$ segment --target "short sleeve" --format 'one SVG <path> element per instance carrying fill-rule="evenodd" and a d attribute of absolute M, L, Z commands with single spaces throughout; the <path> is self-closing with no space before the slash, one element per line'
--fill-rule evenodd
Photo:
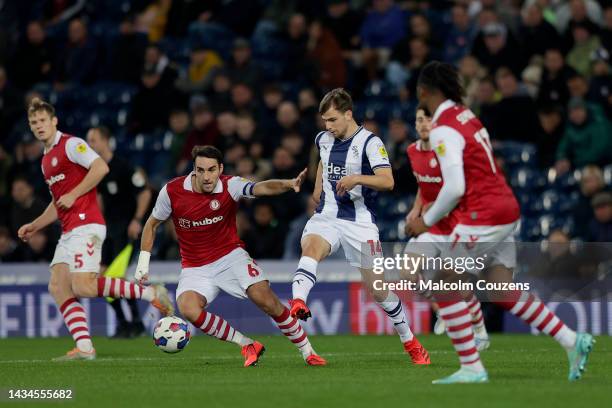
<path fill-rule="evenodd" d="M 380 138 L 376 136 L 372 136 L 371 138 L 366 141 L 365 152 L 369 161 L 370 166 L 372 170 L 379 168 L 391 167 L 387 151 L 384 144 Z"/>
<path fill-rule="evenodd" d="M 256 183 L 248 180 L 241 177 L 233 177 L 229 179 L 227 183 L 229 192 L 233 199 L 236 201 L 243 197 L 250 198 L 254 198 L 253 190 Z"/>
<path fill-rule="evenodd" d="M 452 128 L 447 126 L 434 127 L 430 133 L 430 142 L 433 149 L 440 164 L 441 168 L 449 168 L 452 166 L 463 166 L 463 150 L 465 146 L 465 141 L 459 132 Z"/>
<path fill-rule="evenodd" d="M 156 203 L 152 211 L 152 216 L 157 219 L 161 221 L 167 220 L 170 216 L 172 212 L 171 203 L 167 190 L 167 185 L 164 185 L 162 189 L 161 189 L 157 198 Z"/>
<path fill-rule="evenodd" d="M 96 159 L 100 157 L 85 141 L 79 138 L 75 137 L 70 137 L 65 145 L 66 154 L 70 161 L 79 165 L 87 169 L 89 169 L 91 165 Z"/>

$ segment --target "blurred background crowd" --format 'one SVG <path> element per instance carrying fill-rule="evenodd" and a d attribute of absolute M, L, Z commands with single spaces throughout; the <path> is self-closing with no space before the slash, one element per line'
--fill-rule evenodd
<path fill-rule="evenodd" d="M 92 126 L 109 133 L 109 150 L 133 167 L 134 201 L 143 188 L 152 193 L 143 203 L 153 206 L 157 190 L 169 179 L 191 171 L 190 149 L 197 144 L 214 144 L 225 153 L 225 172 L 252 179 L 291 178 L 308 165 L 310 177 L 303 195 L 288 194 L 280 199 L 247 201 L 238 216 L 239 232 L 253 258 L 298 258 L 301 232 L 314 207 L 309 197 L 318 160 L 312 141 L 322 125 L 317 111 L 320 98 L 330 88 L 345 87 L 354 95 L 356 120 L 385 141 L 397 180 L 394 193 L 381 195 L 377 206 L 382 240 L 405 240 L 404 217 L 411 205 L 417 188 L 404 151 L 417 137 L 414 127 L 416 81 L 421 67 L 434 58 L 457 65 L 467 91 L 466 103 L 481 119 L 488 129 L 500 163 L 521 204 L 522 220 L 518 237 L 524 241 L 612 241 L 612 70 L 612 0 L 457 0 L 453 1 L 333 0 L 0 0 L 0 261 L 50 261 L 59 233 L 57 226 L 46 229 L 25 245 L 16 239 L 17 228 L 42 213 L 50 199 L 40 168 L 43 147 L 29 131 L 25 108 L 31 98 L 39 95 L 56 106 L 61 131 L 85 138 Z M 157 259 L 176 259 L 178 254 L 171 223 L 160 230 L 154 255 Z M 110 183 L 103 187 L 111 199 L 105 207 L 107 218 L 112 218 L 114 189 Z M 130 236 L 139 228 L 130 224 Z"/>

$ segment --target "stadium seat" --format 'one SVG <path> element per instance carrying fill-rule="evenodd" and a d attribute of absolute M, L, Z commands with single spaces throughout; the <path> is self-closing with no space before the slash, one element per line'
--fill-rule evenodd
<path fill-rule="evenodd" d="M 513 188 L 517 188 L 526 191 L 532 191 L 540 189 L 546 185 L 546 179 L 542 173 L 536 168 L 528 166 L 520 166 L 513 170 L 510 177 L 510 183 Z"/>
<path fill-rule="evenodd" d="M 612 164 L 608 164 L 610 165 L 605 166 L 603 170 L 604 179 L 607 186 L 612 186 Z"/>
<path fill-rule="evenodd" d="M 188 29 L 189 43 L 191 47 L 195 46 L 196 44 L 216 51 L 221 55 L 224 60 L 228 60 L 231 51 L 234 38 L 233 32 L 221 24 L 206 22 L 193 22 Z"/>

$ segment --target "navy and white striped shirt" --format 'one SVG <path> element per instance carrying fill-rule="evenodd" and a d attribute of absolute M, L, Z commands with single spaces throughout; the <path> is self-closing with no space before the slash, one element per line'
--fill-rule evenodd
<path fill-rule="evenodd" d="M 344 140 L 337 139 L 330 133 L 326 131 L 318 133 L 315 142 L 320 154 L 322 169 L 322 183 L 323 187 L 317 212 L 323 215 L 351 221 L 366 223 L 375 223 L 374 207 L 377 194 L 375 190 L 360 185 L 356 186 L 346 194 L 342 196 L 336 195 L 336 183 L 343 177 L 349 175 L 373 175 L 376 168 L 391 167 L 387 152 L 381 139 L 364 128 L 360 126 L 352 136 Z"/>

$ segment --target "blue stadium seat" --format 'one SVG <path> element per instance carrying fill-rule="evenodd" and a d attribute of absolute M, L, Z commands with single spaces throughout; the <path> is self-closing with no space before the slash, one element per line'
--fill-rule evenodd
<path fill-rule="evenodd" d="M 209 49 L 217 51 L 225 61 L 229 58 L 232 48 L 232 44 L 234 39 L 234 35 L 232 31 L 220 24 L 207 22 L 195 22 L 190 25 L 188 30 L 189 42 L 192 47 L 197 44 Z"/>
<path fill-rule="evenodd" d="M 605 166 L 603 170 L 604 179 L 607 186 L 612 186 L 612 164 L 608 164 L 610 165 Z"/>
<path fill-rule="evenodd" d="M 571 191 L 577 189 L 579 184 L 580 176 L 580 170 L 571 171 L 560 175 L 556 174 L 555 168 L 548 171 L 548 182 L 549 186 L 555 189 L 562 191 Z"/>
<path fill-rule="evenodd" d="M 509 168 L 513 168 L 520 165 L 522 166 L 535 167 L 537 159 L 537 148 L 533 144 L 508 141 L 498 142 L 495 145 L 495 154 L 499 157 L 503 158 Z"/>
<path fill-rule="evenodd" d="M 510 177 L 510 183 L 512 187 L 526 191 L 532 191 L 540 189 L 546 185 L 546 179 L 542 173 L 537 168 L 524 166 L 521 166 L 514 169 Z"/>

